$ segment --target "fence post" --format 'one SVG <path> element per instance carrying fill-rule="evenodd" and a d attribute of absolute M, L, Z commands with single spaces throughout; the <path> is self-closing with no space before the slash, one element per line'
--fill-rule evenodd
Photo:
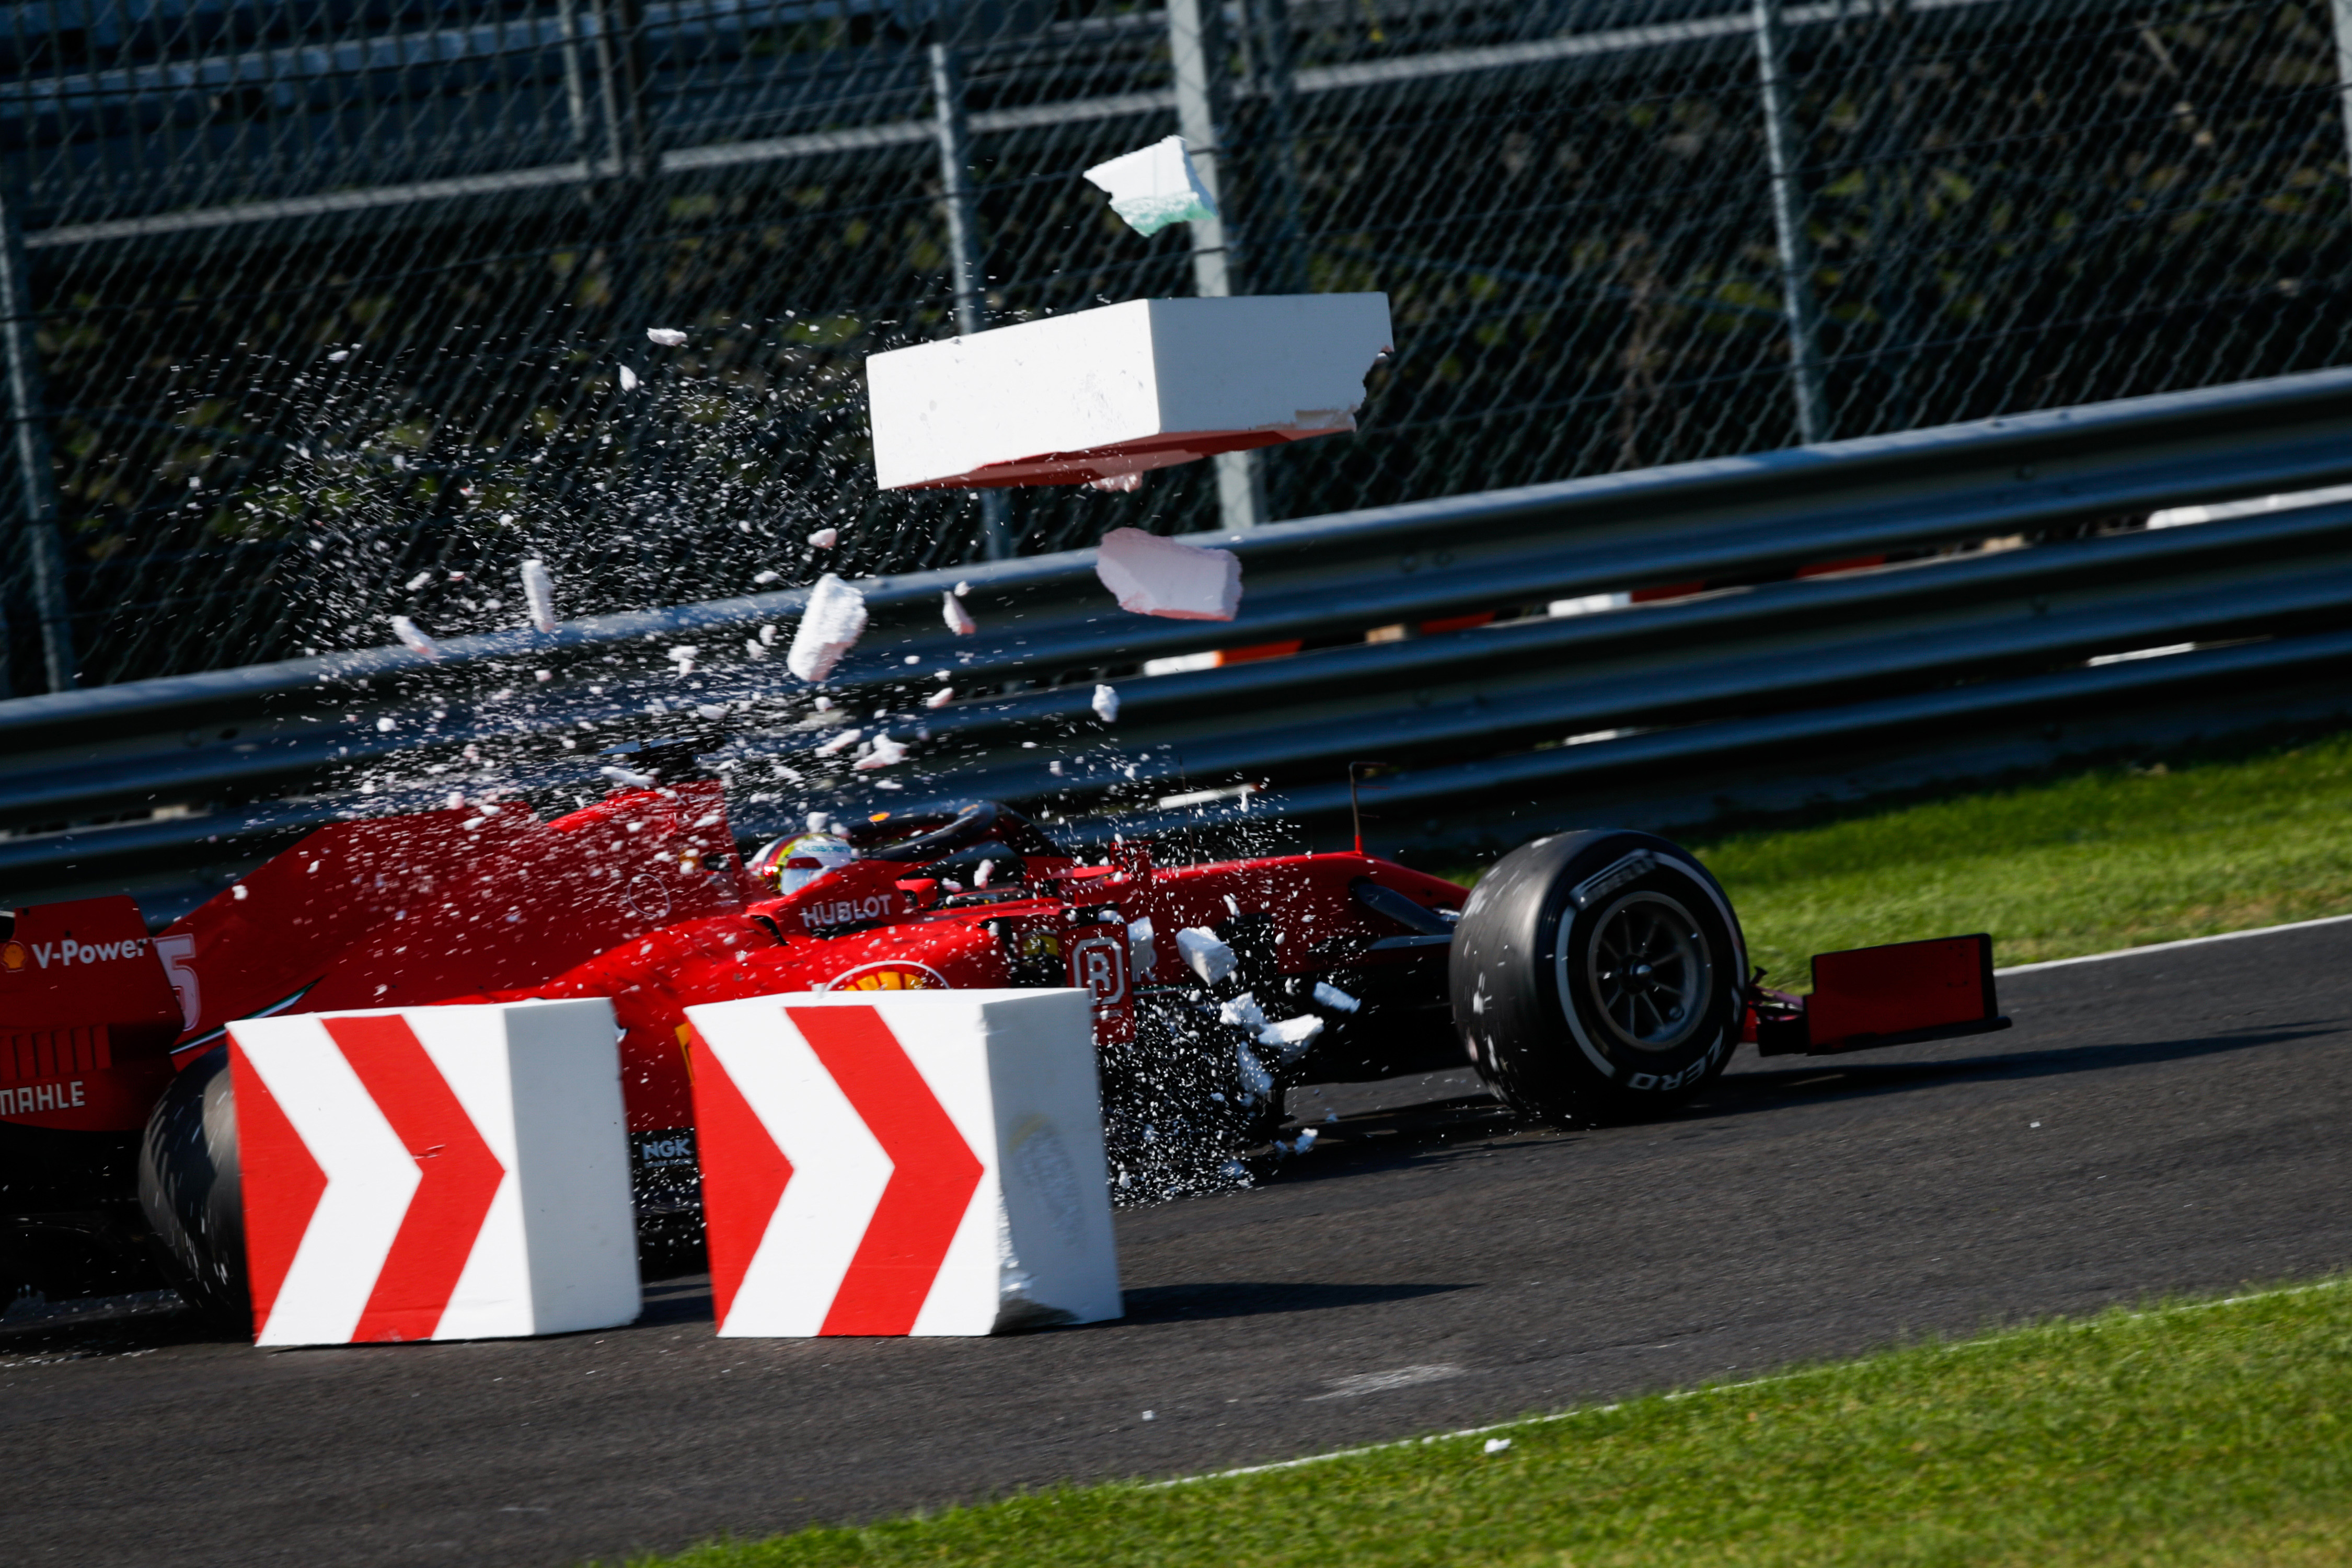
<path fill-rule="evenodd" d="M 1167 11 L 1180 129 L 1201 178 L 1223 215 L 1230 211 L 1221 183 L 1226 58 L 1220 0 L 1168 0 Z M 1255 450 L 1218 454 L 1214 458 L 1222 526 L 1228 530 L 1247 529 L 1262 521 L 1265 511 L 1261 456 Z M 1236 226 L 1228 216 L 1195 221 L 1190 226 L 1196 293 L 1202 297 L 1225 297 L 1237 293 L 1237 268 L 1228 237 Z"/>
<path fill-rule="evenodd" d="M 1790 368 L 1801 443 L 1810 445 L 1831 438 L 1817 339 L 1818 319 L 1811 288 L 1811 259 L 1805 223 L 1806 202 L 1798 165 L 1801 151 L 1793 124 L 1793 95 L 1788 79 L 1781 0 L 1754 0 L 1754 22 L 1759 85 L 1790 345 Z"/>
<path fill-rule="evenodd" d="M 1263 239 L 1254 247 L 1255 271 L 1268 293 L 1305 293 L 1308 282 L 1295 144 L 1292 38 L 1286 0 L 1245 0 L 1252 82 L 1258 99 L 1259 117 L 1252 141 L 1252 155 L 1271 209 L 1271 222 L 1260 224 Z"/>
<path fill-rule="evenodd" d="M 32 303 L 29 266 L 13 193 L 0 190 L 0 357 L 5 357 L 8 416 L 13 430 L 11 451 L 17 471 L 18 520 L 29 562 L 33 601 L 40 629 L 48 689 L 60 692 L 76 687 L 78 680 L 63 547 L 58 532 L 58 510 Z"/>
<path fill-rule="evenodd" d="M 936 135 L 951 266 L 955 328 L 959 336 L 978 333 L 986 328 L 986 273 L 971 179 L 970 141 L 960 62 L 953 46 L 934 42 L 929 49 Z M 984 556 L 990 560 L 1006 559 L 1013 553 L 1009 499 L 1001 488 L 979 491 Z"/>

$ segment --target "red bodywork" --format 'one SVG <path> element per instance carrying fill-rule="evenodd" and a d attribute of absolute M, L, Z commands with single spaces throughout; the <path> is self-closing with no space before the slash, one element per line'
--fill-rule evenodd
<path fill-rule="evenodd" d="M 341 824 L 310 836 L 148 942 L 129 899 L 46 906 L 26 917 L 92 930 L 102 914 L 115 951 L 110 965 L 73 971 L 0 970 L 1 1093 L 14 1060 L 19 1079 L 50 1080 L 74 1039 L 90 1037 L 106 1063 L 110 1089 L 73 1106 L 0 1118 L 94 1131 L 141 1127 L 173 1054 L 184 1064 L 215 1043 L 226 1022 L 253 1016 L 533 997 L 608 996 L 616 1009 L 631 1132 L 691 1126 L 685 1007 L 707 1002 L 804 990 L 1076 984 L 1095 991 L 1099 1040 L 1124 1040 L 1132 1026 L 1129 921 L 1154 922 L 1152 976 L 1165 984 L 1183 976 L 1174 932 L 1262 912 L 1278 969 L 1294 976 L 1406 965 L 1412 955 L 1365 951 L 1405 928 L 1362 907 L 1349 887 L 1368 878 L 1429 907 L 1459 908 L 1465 889 L 1370 856 L 1334 853 L 1163 868 L 1140 846 L 1122 849 L 1107 867 L 1032 855 L 1022 886 L 961 894 L 894 861 L 861 858 L 780 900 L 745 872 L 728 829 L 722 786 L 717 780 L 625 791 L 549 822 L 519 803 Z M 26 974 L 47 984 L 36 1007 Z"/>

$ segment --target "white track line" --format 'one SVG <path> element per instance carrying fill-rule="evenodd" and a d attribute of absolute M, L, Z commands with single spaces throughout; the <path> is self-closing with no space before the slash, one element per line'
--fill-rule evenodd
<path fill-rule="evenodd" d="M 2352 922 L 2352 915 L 2340 915 L 2133 947 L 2095 954 L 2045 961 L 1996 969 L 1997 978 L 2073 965 L 2104 962 L 2239 940 Z"/>
<path fill-rule="evenodd" d="M 1166 1489 L 1216 1480 L 1288 1470 L 1341 1459 L 1479 1436 L 1496 1432 L 1555 1423 L 1583 1415 L 1613 1413 L 1622 1407 L 1614 1403 L 1598 1406 L 1580 1407 L 1465 1429 L 1327 1452 L 1292 1459 L 1136 1484 L 1139 1490 Z M 2352 1286 L 2352 1277 L 2122 1314 L 2126 1321 L 2178 1316 Z M 1853 1363 L 1843 1362 L 1736 1383 L 1670 1392 L 1661 1397 L 1668 1401 L 1752 1389 L 1845 1370 Z M 2046 1331 L 2052 1325 L 2037 1324 L 1984 1336 L 1946 1347 L 1952 1352 L 1983 1348 L 2028 1334 Z M 2097 1320 L 2085 1318 L 2056 1326 L 2078 1329 L 2094 1325 Z"/>

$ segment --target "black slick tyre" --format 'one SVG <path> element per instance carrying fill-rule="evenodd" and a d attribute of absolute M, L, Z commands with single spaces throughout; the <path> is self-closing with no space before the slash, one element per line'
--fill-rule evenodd
<path fill-rule="evenodd" d="M 1624 829 L 1595 829 L 1538 839 L 1507 855 L 1475 886 L 1451 943 L 1449 987 L 1455 1025 L 1468 1055 L 1490 1089 L 1523 1116 L 1563 1125 L 1641 1120 L 1679 1104 L 1720 1072 L 1738 1041 L 1744 1013 L 1747 953 L 1731 902 L 1696 858 L 1663 837 Z"/>
<path fill-rule="evenodd" d="M 233 1090 L 226 1046 L 215 1047 L 175 1077 L 151 1114 L 141 1152 L 138 1176 L 140 1203 L 159 1243 L 174 1286 L 208 1323 L 226 1330 L 250 1333 L 253 1315 L 247 1275 Z"/>

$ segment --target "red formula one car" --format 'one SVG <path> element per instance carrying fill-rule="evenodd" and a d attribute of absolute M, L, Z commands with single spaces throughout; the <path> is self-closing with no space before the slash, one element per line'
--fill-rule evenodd
<path fill-rule="evenodd" d="M 1746 1038 L 1766 1051 L 1830 1051 L 1998 1027 L 1987 938 L 1969 937 L 1822 957 L 1803 1001 L 1757 987 L 1730 902 L 1699 861 L 1665 839 L 1600 829 L 1541 838 L 1505 858 L 1474 891 L 1360 851 L 1172 865 L 1140 842 L 1088 864 L 997 803 L 878 816 L 839 831 L 838 852 L 746 863 L 730 835 L 721 785 L 675 744 L 641 751 L 635 764 L 674 783 L 628 788 L 548 822 L 520 802 L 345 823 L 318 831 L 152 938 L 128 897 L 37 906 L 0 918 L 0 1300 L 27 1289 L 63 1298 L 170 1285 L 232 1321 L 247 1313 L 226 1023 L 275 1014 L 541 997 L 607 996 L 616 1010 L 644 1255 L 649 1268 L 688 1267 L 700 1236 L 685 1007 L 700 1003 L 811 989 L 1076 985 L 1093 994 L 1111 1171 L 1127 1202 L 1231 1183 L 1280 1130 L 1284 1088 L 1472 1063 L 1502 1100 L 1529 1117 L 1563 1122 L 1655 1115 L 1697 1091 Z"/>

